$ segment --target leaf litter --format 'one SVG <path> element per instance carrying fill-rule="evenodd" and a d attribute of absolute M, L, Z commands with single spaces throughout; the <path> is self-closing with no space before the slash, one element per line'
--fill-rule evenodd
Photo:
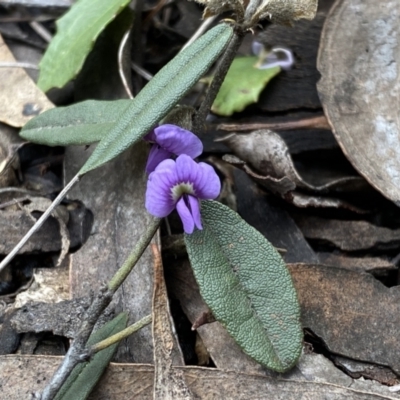
<path fill-rule="evenodd" d="M 271 393 L 285 393 L 295 399 L 311 390 L 318 396 L 334 395 L 338 398 L 399 398 L 396 393 L 363 378 L 376 380 L 394 386 L 400 369 L 394 355 L 397 344 L 392 339 L 397 320 L 397 289 L 386 287 L 373 276 L 388 278 L 396 269 L 397 230 L 399 226 L 399 214 L 377 195 L 367 199 L 364 194 L 368 184 L 357 173 L 345 174 L 334 164 L 325 169 L 318 164 L 306 170 L 284 139 L 271 132 L 263 138 L 252 133 L 247 137 L 231 136 L 232 151 L 240 158 L 233 159 L 246 173 L 239 171 L 233 173 L 225 196 L 253 226 L 254 225 L 278 247 L 287 260 L 305 264 L 290 265 L 292 275 L 301 300 L 303 326 L 319 338 L 326 348 L 324 355 L 305 352 L 292 376 L 281 378 L 265 378 L 266 372 L 239 349 L 220 324 L 216 322 L 200 326 L 197 332 L 218 369 L 208 371 L 184 367 L 179 370 L 193 394 L 203 396 L 221 392 L 252 397 L 265 394 L 265 384 Z M 132 186 L 137 172 L 129 172 L 125 181 L 105 188 L 103 182 L 120 180 L 120 170 L 129 171 L 129 158 L 93 172 L 93 185 L 73 192 L 72 196 L 81 200 L 93 211 L 95 223 L 87 244 L 71 257 L 72 281 L 69 285 L 75 298 L 84 295 L 106 276 L 108 265 L 118 263 L 120 249 L 128 248 L 127 239 L 117 234 L 130 228 L 120 226 L 134 214 L 138 217 L 137 225 L 143 225 L 143 217 L 140 206 L 129 204 L 141 198 L 142 184 Z M 327 14 L 320 12 L 308 33 L 312 38 L 307 45 L 306 22 L 296 23 L 296 31 L 284 30 L 291 38 L 291 45 L 283 42 L 294 50 L 297 67 L 277 78 L 283 94 L 294 90 L 287 82 L 287 75 L 302 76 L 305 97 L 297 96 L 276 103 L 281 113 L 292 113 L 296 101 L 306 107 L 321 107 L 315 99 L 315 73 L 309 79 L 306 73 L 316 68 L 310 56 L 304 64 L 305 56 L 316 52 L 320 30 Z M 179 252 L 174 264 L 166 266 L 166 281 L 169 291 L 179 300 L 186 315 L 193 322 L 204 312 L 208 312 L 198 293 L 194 279 L 188 276 L 189 268 Z M 152 388 L 154 376 L 152 368 L 126 363 L 125 372 L 116 364 L 112 364 L 96 393 L 108 394 L 111 389 L 108 379 L 116 370 L 119 375 L 113 375 L 114 382 L 121 380 L 121 393 L 143 393 L 143 385 Z M 11 376 L 16 365 L 26 368 L 27 387 L 38 387 L 37 375 L 50 376 L 52 361 L 45 357 L 33 359 L 16 356 L 10 365 L 8 358 L 0 357 L 1 376 Z M 152 280 L 144 265 L 139 275 L 118 301 L 134 313 L 140 306 L 129 301 L 128 296 L 147 295 Z M 147 345 L 150 350 L 132 358 L 152 362 L 151 344 L 152 338 L 148 333 L 131 341 L 126 341 L 118 353 L 119 360 L 131 361 L 131 350 Z M 73 173 L 90 151 L 79 148 L 67 151 L 67 176 Z M 95 282 L 86 276 L 94 255 L 104 261 Z M 357 170 L 375 187 L 383 191 L 352 159 L 363 145 L 355 150 L 344 151 Z M 266 95 L 279 93 L 272 84 L 262 95 L 258 107 L 271 110 L 271 102 L 265 102 Z M 378 369 L 383 365 L 395 372 L 390 378 L 379 377 L 368 365 Z M 335 362 L 347 371 L 348 376 L 340 371 L 323 356 L 331 353 L 337 353 Z M 293 206 L 328 206 L 328 209 L 302 211 L 300 207 L 293 214 Z M 361 373 L 347 359 L 359 360 L 367 365 Z M 251 118 L 257 118 L 257 108 L 244 111 Z M 336 11 L 350 3 L 343 0 L 337 2 Z M 113 249 L 109 255 L 103 254 L 102 249 L 111 245 Z M 30 373 L 36 370 L 35 381 L 29 386 Z M 300 146 L 297 154 L 307 155 L 307 148 Z M 330 106 L 323 100 L 325 112 L 329 118 Z M 271 32 L 282 32 L 285 28 L 273 26 Z M 330 117 L 336 138 L 339 130 Z M 154 265 L 148 253 L 145 265 Z M 233 122 L 238 116 L 234 114 L 231 120 L 227 118 L 222 122 Z M 350 76 L 346 68 L 342 67 L 340 73 Z M 140 235 L 138 227 L 133 226 L 134 235 Z M 220 371 L 228 368 L 234 370 L 231 374 Z M 378 7 L 373 4 L 367 6 L 377 12 Z M 335 19 L 334 13 L 328 16 L 328 22 Z M 207 384 L 207 380 L 214 379 L 213 387 Z M 247 146 L 252 146 L 248 154 L 244 154 Z M 110 95 L 121 97 L 117 90 Z M 138 283 L 142 278 L 143 286 L 138 289 Z M 172 216 L 169 222 L 175 230 Z M 299 133 L 293 130 L 291 138 Z M 60 300 L 56 295 L 51 302 Z M 314 92 L 304 89 L 308 85 Z M 171 318 L 167 309 L 165 317 Z M 333 245 L 339 249 L 332 252 Z M 220 388 L 215 383 L 219 378 Z M 322 52 L 327 45 L 321 45 Z M 246 142 L 251 137 L 253 143 Z"/>

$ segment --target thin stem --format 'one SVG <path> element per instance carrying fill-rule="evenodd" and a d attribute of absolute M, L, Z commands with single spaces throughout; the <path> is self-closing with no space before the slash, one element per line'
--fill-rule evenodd
<path fill-rule="evenodd" d="M 152 321 L 152 315 L 148 315 L 145 317 L 121 331 L 109 337 L 108 338 L 97 343 L 90 348 L 88 354 L 92 355 L 120 341 L 128 337 L 135 332 L 141 329 Z"/>
<path fill-rule="evenodd" d="M 229 124 L 219 124 L 217 127 L 218 130 L 237 132 L 249 131 L 261 129 L 278 130 L 284 130 L 307 129 L 317 129 L 332 130 L 325 116 L 320 116 L 316 117 L 302 119 L 294 121 L 283 122 L 261 123 L 257 123 Z"/>
<path fill-rule="evenodd" d="M 248 5 L 246 9 L 245 16 L 245 21 L 250 20 L 251 18 L 254 14 L 261 2 L 261 0 L 250 0 Z"/>
<path fill-rule="evenodd" d="M 30 69 L 39 70 L 39 68 L 37 65 L 25 62 L 0 62 L 0 68 L 21 68 Z"/>
<path fill-rule="evenodd" d="M 10 262 L 26 243 L 30 238 L 43 224 L 57 206 L 58 206 L 69 191 L 80 179 L 80 175 L 76 174 L 72 179 L 59 194 L 54 200 L 49 207 L 35 223 L 32 227 L 27 233 L 13 249 L 3 260 L 0 264 L 0 271 Z"/>
<path fill-rule="evenodd" d="M 150 242 L 157 230 L 160 224 L 161 219 L 157 218 L 152 218 L 148 226 L 146 231 L 139 240 L 133 250 L 119 270 L 116 273 L 108 284 L 109 290 L 114 293 L 120 286 L 132 270 L 135 265 L 140 258 Z"/>
<path fill-rule="evenodd" d="M 193 131 L 197 133 L 203 130 L 206 118 L 222 84 L 232 62 L 240 46 L 244 36 L 244 33 L 238 29 L 235 29 L 233 36 L 230 42 L 219 63 L 214 77 L 203 101 L 193 121 Z"/>
<path fill-rule="evenodd" d="M 161 220 L 158 218 L 152 218 L 147 228 L 124 263 L 114 275 L 108 284 L 101 288 L 100 292 L 94 300 L 86 313 L 85 318 L 77 334 L 62 363 L 54 375 L 51 381 L 43 392 L 41 400 L 50 400 L 54 398 L 76 365 L 84 360 L 85 349 L 86 343 L 99 317 L 112 300 L 113 295 L 127 277 L 142 255 L 158 228 Z"/>

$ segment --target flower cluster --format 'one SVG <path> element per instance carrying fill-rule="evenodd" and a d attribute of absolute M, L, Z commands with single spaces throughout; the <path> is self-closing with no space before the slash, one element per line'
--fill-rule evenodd
<path fill-rule="evenodd" d="M 219 195 L 221 187 L 220 180 L 212 167 L 204 162 L 197 163 L 193 159 L 201 154 L 203 150 L 202 142 L 191 132 L 169 123 L 158 127 L 145 136 L 145 140 L 153 143 L 145 170 L 150 174 L 148 179 L 145 204 L 149 213 L 157 217 L 166 217 L 176 208 L 182 221 L 185 233 L 192 233 L 195 227 L 202 229 L 200 210 L 200 200 L 207 200 L 214 199 Z"/>

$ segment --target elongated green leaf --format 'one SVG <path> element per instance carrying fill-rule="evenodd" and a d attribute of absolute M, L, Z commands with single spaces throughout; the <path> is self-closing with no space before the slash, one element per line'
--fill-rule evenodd
<path fill-rule="evenodd" d="M 259 95 L 271 79 L 278 74 L 281 70 L 278 66 L 266 69 L 259 69 L 255 66 L 259 58 L 254 56 L 252 57 L 239 57 L 234 60 L 227 74 L 215 100 L 212 107 L 212 111 L 217 114 L 223 116 L 230 116 L 235 112 L 243 111 L 247 106 L 258 101 Z"/>
<path fill-rule="evenodd" d="M 154 77 L 142 90 L 120 117 L 117 123 L 111 130 L 100 142 L 92 155 L 78 173 L 82 175 L 114 158 L 140 139 L 168 113 L 174 106 L 190 89 L 207 70 L 225 48 L 233 33 L 233 28 L 226 24 L 220 24 L 209 31 L 180 53 L 157 73 Z"/>
<path fill-rule="evenodd" d="M 110 361 L 118 346 L 118 342 L 95 354 L 89 362 L 82 363 L 77 365 L 72 372 L 69 377 L 56 395 L 55 400 L 85 400 L 93 388 L 100 378 Z M 86 346 L 93 345 L 124 329 L 127 323 L 128 317 L 126 313 L 121 313 L 116 317 L 90 336 Z"/>
<path fill-rule="evenodd" d="M 53 87 L 62 87 L 80 71 L 87 55 L 92 48 L 95 40 L 109 22 L 128 4 L 130 0 L 78 0 L 70 9 L 57 23 L 57 33 L 51 42 L 43 58 L 40 63 L 40 73 L 38 85 L 44 92 Z"/>
<path fill-rule="evenodd" d="M 185 235 L 185 240 L 192 267 L 202 296 L 216 317 L 244 351 L 262 365 L 279 372 L 286 371 L 294 365 L 300 356 L 302 345 L 302 332 L 299 320 L 300 310 L 295 290 L 289 273 L 282 258 L 272 245 L 257 231 L 240 218 L 235 212 L 220 203 L 212 201 L 204 201 L 201 208 L 203 225 L 203 230 L 199 230 L 190 235 Z"/>
<path fill-rule="evenodd" d="M 54 108 L 43 113 L 28 122 L 23 128 L 20 133 L 21 137 L 32 142 L 52 146 L 83 145 L 90 144 L 101 140 L 105 133 L 110 130 L 119 119 L 121 115 L 132 102 L 132 100 L 100 101 L 89 100 L 71 106 Z"/>

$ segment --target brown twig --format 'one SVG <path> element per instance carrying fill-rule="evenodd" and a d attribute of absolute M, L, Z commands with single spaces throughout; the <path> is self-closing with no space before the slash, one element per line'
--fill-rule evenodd
<path fill-rule="evenodd" d="M 236 132 L 251 131 L 261 129 L 267 129 L 275 131 L 284 130 L 307 129 L 320 129 L 331 130 L 329 123 L 325 116 L 316 117 L 303 119 L 288 122 L 266 123 L 260 123 L 238 124 L 220 124 L 217 126 L 217 130 L 229 131 L 230 132 L 234 131 Z"/>

